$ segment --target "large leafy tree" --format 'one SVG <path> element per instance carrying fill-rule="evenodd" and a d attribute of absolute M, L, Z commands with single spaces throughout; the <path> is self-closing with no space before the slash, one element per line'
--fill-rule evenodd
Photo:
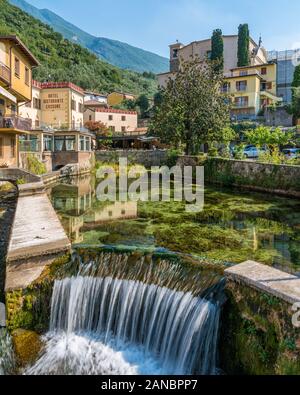
<path fill-rule="evenodd" d="M 224 46 L 222 30 L 221 29 L 217 29 L 213 31 L 212 40 L 212 48 L 211 59 L 212 61 L 216 61 L 216 66 L 217 70 L 223 70 L 224 66 Z"/>
<path fill-rule="evenodd" d="M 295 118 L 296 119 L 300 118 L 300 65 L 299 65 L 295 68 L 294 75 L 294 76 L 292 84 L 292 95 L 291 112 Z"/>
<path fill-rule="evenodd" d="M 140 108 L 141 116 L 143 117 L 148 109 L 150 105 L 148 97 L 146 95 L 142 95 L 138 97 L 136 101 L 136 105 Z"/>
<path fill-rule="evenodd" d="M 249 50 L 250 34 L 248 24 L 241 24 L 240 26 L 239 24 L 238 35 L 238 67 L 242 67 L 247 66 L 250 64 L 250 57 Z"/>
<path fill-rule="evenodd" d="M 162 89 L 162 101 L 156 108 L 151 127 L 152 131 L 159 135 L 163 143 L 171 144 L 178 147 L 184 145 L 186 154 L 194 154 L 198 146 L 204 143 L 223 142 L 223 132 L 229 122 L 230 117 L 229 112 L 229 102 L 221 92 L 221 86 L 223 82 L 223 76 L 222 72 L 216 72 L 214 62 L 207 62 L 199 65 L 199 59 L 193 61 L 183 63 L 181 68 L 174 78 L 169 80 L 166 88 Z"/>

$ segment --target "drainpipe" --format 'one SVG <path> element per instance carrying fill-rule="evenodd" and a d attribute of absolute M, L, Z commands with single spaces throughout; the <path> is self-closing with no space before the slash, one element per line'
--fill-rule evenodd
<path fill-rule="evenodd" d="M 6 327 L 6 309 L 4 304 L 2 303 L 0 303 L 0 329 Z"/>

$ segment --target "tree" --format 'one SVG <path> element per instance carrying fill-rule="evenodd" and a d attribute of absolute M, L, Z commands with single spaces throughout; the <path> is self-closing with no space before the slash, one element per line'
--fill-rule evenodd
<path fill-rule="evenodd" d="M 160 91 L 159 91 L 155 93 L 154 98 L 154 107 L 160 106 L 162 102 L 163 98 L 162 92 Z"/>
<path fill-rule="evenodd" d="M 217 29 L 213 31 L 212 40 L 212 48 L 211 59 L 212 61 L 216 61 L 216 69 L 219 71 L 223 71 L 224 65 L 224 45 L 222 31 L 221 29 Z"/>
<path fill-rule="evenodd" d="M 148 97 L 146 95 L 142 95 L 138 97 L 136 101 L 136 105 L 140 108 L 141 115 L 144 116 L 144 115 L 149 108 L 150 104 L 149 103 Z"/>
<path fill-rule="evenodd" d="M 292 102 L 290 107 L 290 111 L 293 115 L 295 119 L 296 119 L 300 118 L 300 65 L 299 65 L 295 68 L 293 81 L 292 84 Z"/>
<path fill-rule="evenodd" d="M 155 108 L 154 115 L 150 130 L 160 136 L 162 143 L 167 143 L 177 147 L 183 144 L 187 154 L 194 154 L 198 145 L 210 142 L 222 140 L 222 131 L 229 123 L 230 116 L 229 111 L 229 103 L 221 92 L 221 87 L 223 83 L 223 76 L 221 72 L 216 72 L 214 62 L 209 62 L 199 65 L 198 58 L 192 61 L 183 63 L 181 68 L 176 74 L 175 79 L 169 79 L 167 86 L 161 91 L 162 95 L 162 101 L 160 105 Z"/>
<path fill-rule="evenodd" d="M 249 52 L 249 48 L 250 36 L 248 24 L 242 24 L 239 26 L 238 37 L 238 67 L 240 67 L 249 66 L 250 62 Z"/>
<path fill-rule="evenodd" d="M 109 131 L 108 127 L 103 123 L 99 121 L 88 121 L 85 123 L 85 127 L 90 131 L 95 133 L 97 137 L 98 136 L 107 136 Z"/>
<path fill-rule="evenodd" d="M 284 132 L 279 128 L 273 129 L 265 126 L 261 126 L 253 130 L 246 132 L 245 135 L 246 139 L 249 143 L 261 148 L 262 147 L 267 146 L 271 153 L 275 152 L 281 146 L 287 145 L 293 138 L 293 133 L 289 132 Z"/>

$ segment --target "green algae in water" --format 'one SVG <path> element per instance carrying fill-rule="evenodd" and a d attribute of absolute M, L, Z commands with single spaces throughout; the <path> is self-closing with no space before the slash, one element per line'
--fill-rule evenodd
<path fill-rule="evenodd" d="M 66 231 L 74 244 L 79 244 L 100 246 L 104 245 L 140 247 L 151 250 L 162 248 L 174 252 L 185 253 L 225 262 L 238 263 L 251 259 L 291 272 L 300 272 L 300 201 L 251 192 L 242 192 L 237 190 L 208 187 L 205 192 L 205 206 L 203 211 L 198 213 L 186 213 L 184 202 L 137 202 L 119 203 L 99 202 L 96 197 L 94 179 L 87 177 L 72 183 L 71 187 L 65 186 L 56 186 L 52 194 L 52 200 Z"/>

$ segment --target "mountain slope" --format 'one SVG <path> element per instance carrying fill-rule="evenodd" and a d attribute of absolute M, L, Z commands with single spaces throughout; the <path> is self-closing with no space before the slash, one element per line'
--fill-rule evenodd
<path fill-rule="evenodd" d="M 34 77 L 42 81 L 50 80 L 55 81 L 71 81 L 85 89 L 106 92 L 117 90 L 140 94 L 144 93 L 151 97 L 157 91 L 157 81 L 150 75 L 147 79 L 140 74 L 130 71 L 120 69 L 101 60 L 95 55 L 85 48 L 79 45 L 64 39 L 60 33 L 55 32 L 52 28 L 29 15 L 20 9 L 12 5 L 6 0 L 0 0 L 0 35 L 11 34 L 17 34 L 38 59 L 41 63 L 41 66 L 34 70 Z"/>
<path fill-rule="evenodd" d="M 100 37 L 96 37 L 85 32 L 62 18 L 48 9 L 39 9 L 31 5 L 24 0 L 9 0 L 11 4 L 19 7 L 19 8 L 52 27 L 56 31 L 60 33 L 66 38 L 82 45 L 89 49 L 102 59 L 112 64 L 121 68 L 142 72 L 146 71 L 156 73 L 164 72 L 168 70 L 168 59 L 152 53 L 115 40 Z"/>

